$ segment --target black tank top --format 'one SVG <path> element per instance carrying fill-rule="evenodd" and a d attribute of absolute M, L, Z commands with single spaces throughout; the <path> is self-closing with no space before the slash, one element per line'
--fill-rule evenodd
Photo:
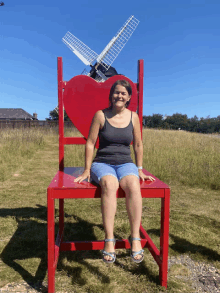
<path fill-rule="evenodd" d="M 99 132 L 99 147 L 95 158 L 92 162 L 100 162 L 109 164 L 114 165 L 118 165 L 126 163 L 133 163 L 131 156 L 130 145 L 133 139 L 133 132 L 132 115 L 131 111 L 131 118 L 130 122 L 128 126 L 123 128 L 118 128 L 111 125 L 108 121 L 104 112 L 103 111 L 105 118 L 105 122 L 103 128 Z"/>

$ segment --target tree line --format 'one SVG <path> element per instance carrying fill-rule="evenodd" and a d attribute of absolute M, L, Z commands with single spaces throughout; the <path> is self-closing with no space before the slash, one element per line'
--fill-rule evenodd
<path fill-rule="evenodd" d="M 147 116 L 143 116 L 143 125 L 146 127 L 150 128 L 169 129 L 177 130 L 179 129 L 193 132 L 206 133 L 213 133 L 220 132 L 220 115 L 215 118 L 210 118 L 210 116 L 209 116 L 205 118 L 201 118 L 199 119 L 196 115 L 192 118 L 188 118 L 186 114 L 185 114 L 176 113 L 171 116 L 164 116 L 160 114 L 155 114 Z"/>
<path fill-rule="evenodd" d="M 179 129 L 193 132 L 206 133 L 215 133 L 220 132 L 220 115 L 215 118 L 210 118 L 209 116 L 205 118 L 201 118 L 199 119 L 196 115 L 192 118 L 188 118 L 186 114 L 175 113 L 171 116 L 164 116 L 160 114 L 155 114 L 147 116 L 143 115 L 143 126 L 150 128 L 169 129 L 177 130 Z M 58 112 L 55 110 L 50 111 L 49 117 L 45 120 L 58 120 Z M 65 110 L 64 113 L 64 121 L 71 121 L 67 115 Z"/>

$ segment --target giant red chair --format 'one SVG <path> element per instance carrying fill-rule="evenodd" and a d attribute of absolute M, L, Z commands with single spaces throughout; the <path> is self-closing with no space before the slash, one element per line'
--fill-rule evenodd
<path fill-rule="evenodd" d="M 108 97 L 110 89 L 114 82 L 119 79 L 125 79 L 129 81 L 132 87 L 132 96 L 129 108 L 138 113 L 142 130 L 143 102 L 143 60 L 138 60 L 138 82 L 134 83 L 124 76 L 120 75 L 113 76 L 103 83 L 98 83 L 93 79 L 87 76 L 76 76 L 67 82 L 63 82 L 62 62 L 62 58 L 58 56 L 58 89 L 59 111 L 59 169 L 49 186 L 47 190 L 48 226 L 48 293 L 55 293 L 55 273 L 60 251 L 93 250 L 100 250 L 104 248 L 104 240 L 96 241 L 83 241 L 63 242 L 64 224 L 64 199 L 89 198 L 100 198 L 101 194 L 100 187 L 84 181 L 80 184 L 74 183 L 74 179 L 83 172 L 83 167 L 64 167 L 64 145 L 75 144 L 85 144 L 92 118 L 96 111 L 108 107 Z M 147 181 L 141 182 L 141 193 L 143 198 L 161 198 L 161 218 L 160 241 L 160 251 L 156 246 L 142 226 L 140 226 L 141 242 L 143 248 L 148 248 L 159 267 L 159 277 L 161 286 L 167 287 L 168 255 L 169 225 L 169 212 L 170 190 L 168 186 L 146 170 L 142 171 L 147 175 L 149 175 L 157 179 L 153 182 Z M 64 108 L 72 121 L 84 137 L 64 137 L 64 119 L 63 110 Z M 55 241 L 55 200 L 59 198 L 59 231 Z M 130 245 L 127 239 L 116 240 L 116 249 L 121 248 L 130 249 Z M 120 187 L 117 192 L 117 197 L 121 198 L 126 196 Z"/>

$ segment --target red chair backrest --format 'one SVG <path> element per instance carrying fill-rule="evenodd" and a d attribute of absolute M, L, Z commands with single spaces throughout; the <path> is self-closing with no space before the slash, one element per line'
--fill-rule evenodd
<path fill-rule="evenodd" d="M 59 112 L 59 170 L 62 171 L 64 167 L 64 144 L 85 144 L 87 139 L 92 119 L 95 113 L 99 110 L 107 108 L 109 105 L 109 93 L 112 86 L 117 80 L 127 80 L 130 84 L 132 88 L 132 95 L 129 109 L 138 113 L 140 120 L 142 130 L 143 102 L 143 60 L 139 60 L 138 65 L 138 84 L 133 83 L 130 79 L 122 75 L 113 76 L 103 83 L 99 83 L 90 77 L 82 75 L 76 76 L 67 82 L 63 82 L 62 63 L 62 57 L 58 57 L 58 90 Z M 63 111 L 64 107 L 68 116 L 74 125 L 81 133 L 85 137 L 64 137 L 64 122 Z"/>

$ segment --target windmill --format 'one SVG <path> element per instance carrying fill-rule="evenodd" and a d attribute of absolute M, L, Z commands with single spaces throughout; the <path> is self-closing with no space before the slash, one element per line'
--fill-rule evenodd
<path fill-rule="evenodd" d="M 89 76 L 100 82 L 104 82 L 106 80 L 111 76 L 117 74 L 117 71 L 111 66 L 114 61 L 125 45 L 126 44 L 136 28 L 139 22 L 134 16 L 131 16 L 120 29 L 117 33 L 111 40 L 104 49 L 99 55 L 77 38 L 68 31 L 62 39 L 62 40 L 70 49 L 86 66 L 90 66 L 91 68 L 88 72 L 87 68 L 83 70 L 82 74 Z"/>

